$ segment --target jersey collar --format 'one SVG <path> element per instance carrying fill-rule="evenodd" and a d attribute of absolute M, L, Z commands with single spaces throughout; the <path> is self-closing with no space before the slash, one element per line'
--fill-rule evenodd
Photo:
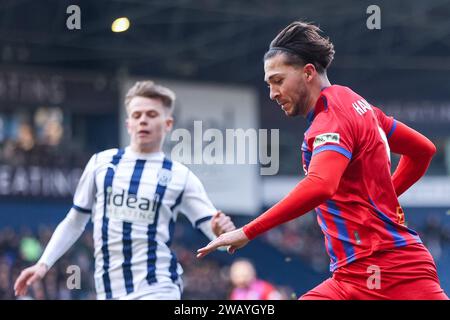
<path fill-rule="evenodd" d="M 139 153 L 132 150 L 130 146 L 127 146 L 125 149 L 125 153 L 128 154 L 133 157 L 139 159 L 152 160 L 156 159 L 160 159 L 164 158 L 164 153 L 161 151 L 149 153 Z"/>
<path fill-rule="evenodd" d="M 330 88 L 330 85 L 329 87 L 325 87 L 321 89 L 321 94 L 317 100 L 315 105 L 307 115 L 306 118 L 308 122 L 308 126 L 309 124 L 310 126 L 314 119 L 320 112 L 329 110 L 328 109 L 328 102 L 326 96 L 322 93 L 328 88 Z"/>

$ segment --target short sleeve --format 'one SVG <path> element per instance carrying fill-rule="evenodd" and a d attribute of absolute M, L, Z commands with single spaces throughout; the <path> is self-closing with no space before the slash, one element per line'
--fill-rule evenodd
<path fill-rule="evenodd" d="M 96 154 L 92 156 L 87 164 L 79 181 L 74 195 L 73 202 L 73 208 L 79 212 L 84 213 L 91 213 L 94 202 L 96 192 L 95 181 L 95 167 L 97 155 Z"/>
<path fill-rule="evenodd" d="M 213 215 L 217 212 L 217 210 L 212 203 L 209 198 L 201 182 L 195 174 L 190 171 L 189 170 L 186 183 L 185 188 L 182 195 L 181 202 L 178 210 L 186 216 L 195 228 L 196 228 L 203 222 L 211 219 Z"/>
<path fill-rule="evenodd" d="M 352 153 L 354 146 L 354 140 L 350 121 L 344 116 L 337 115 L 333 112 L 329 111 L 327 112 L 323 112 L 318 115 L 312 124 L 306 135 L 306 140 L 309 150 L 311 150 L 313 156 L 321 152 L 330 150 L 340 153 L 350 159 L 352 158 Z"/>
<path fill-rule="evenodd" d="M 373 107 L 374 112 L 377 118 L 379 124 L 382 129 L 385 133 L 387 138 L 389 139 L 391 137 L 395 130 L 397 123 L 397 121 L 391 116 L 387 116 L 383 111 L 376 107 Z"/>

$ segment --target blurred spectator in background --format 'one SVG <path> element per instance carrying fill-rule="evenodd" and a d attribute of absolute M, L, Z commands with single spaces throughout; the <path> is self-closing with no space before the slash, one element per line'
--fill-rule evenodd
<path fill-rule="evenodd" d="M 17 130 L 17 134 L 16 139 L 8 140 L 6 141 L 3 152 L 3 159 L 6 163 L 16 165 L 29 165 L 35 160 L 37 151 L 36 146 L 35 134 L 33 129 L 31 125 L 26 122 L 22 122 L 19 126 Z"/>
<path fill-rule="evenodd" d="M 18 111 L 8 117 L 0 115 L 0 162 L 8 165 L 12 167 L 27 167 L 32 166 L 66 168 L 83 167 L 91 155 L 80 145 L 80 141 L 73 140 L 69 130 L 65 130 L 63 111 L 59 108 L 39 108 L 35 113 Z"/>
<path fill-rule="evenodd" d="M 266 281 L 257 278 L 256 270 L 250 260 L 244 259 L 238 259 L 231 265 L 230 272 L 230 278 L 234 288 L 230 295 L 230 300 L 279 300 L 283 299 L 282 295 L 275 287 L 275 286 Z"/>
<path fill-rule="evenodd" d="M 30 124 L 26 123 L 22 123 L 19 128 L 18 131 L 17 141 L 16 146 L 19 150 L 24 152 L 28 152 L 34 148 L 35 144 L 34 134 L 33 129 Z"/>
<path fill-rule="evenodd" d="M 62 144 L 64 130 L 61 121 L 51 118 L 44 122 L 40 128 L 39 144 L 40 154 L 40 165 L 61 167 L 76 163 L 72 160 L 75 149 L 69 144 Z"/>
<path fill-rule="evenodd" d="M 63 134 L 63 128 L 61 124 L 57 121 L 53 120 L 49 120 L 46 124 L 43 137 L 44 139 L 44 143 L 49 146 L 58 146 L 60 145 Z"/>

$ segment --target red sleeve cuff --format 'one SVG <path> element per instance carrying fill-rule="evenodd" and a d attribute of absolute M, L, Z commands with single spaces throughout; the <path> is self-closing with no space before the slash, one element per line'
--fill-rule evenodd
<path fill-rule="evenodd" d="M 254 225 L 252 229 L 251 222 L 243 227 L 243 231 L 245 235 L 246 235 L 249 240 L 253 240 L 258 234 L 259 233 L 255 232 L 255 228 Z"/>

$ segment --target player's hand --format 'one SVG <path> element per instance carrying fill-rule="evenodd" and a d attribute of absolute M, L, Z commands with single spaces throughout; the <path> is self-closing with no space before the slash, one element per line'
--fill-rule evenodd
<path fill-rule="evenodd" d="M 225 233 L 219 236 L 219 237 L 212 241 L 206 246 L 197 250 L 197 258 L 201 258 L 205 256 L 211 252 L 223 246 L 228 246 L 228 251 L 230 254 L 234 253 L 238 249 L 244 247 L 249 241 L 249 240 L 242 229 L 243 228 L 239 228 L 230 232 Z"/>
<path fill-rule="evenodd" d="M 211 222 L 211 226 L 213 231 L 216 236 L 218 236 L 226 232 L 232 231 L 236 229 L 236 228 L 230 217 L 226 215 L 223 212 L 219 211 L 212 217 Z"/>
<path fill-rule="evenodd" d="M 37 281 L 41 280 L 46 274 L 48 270 L 48 266 L 43 263 L 39 263 L 25 269 L 21 272 L 14 285 L 15 295 L 17 296 L 21 296 L 26 294 L 28 287 Z"/>

